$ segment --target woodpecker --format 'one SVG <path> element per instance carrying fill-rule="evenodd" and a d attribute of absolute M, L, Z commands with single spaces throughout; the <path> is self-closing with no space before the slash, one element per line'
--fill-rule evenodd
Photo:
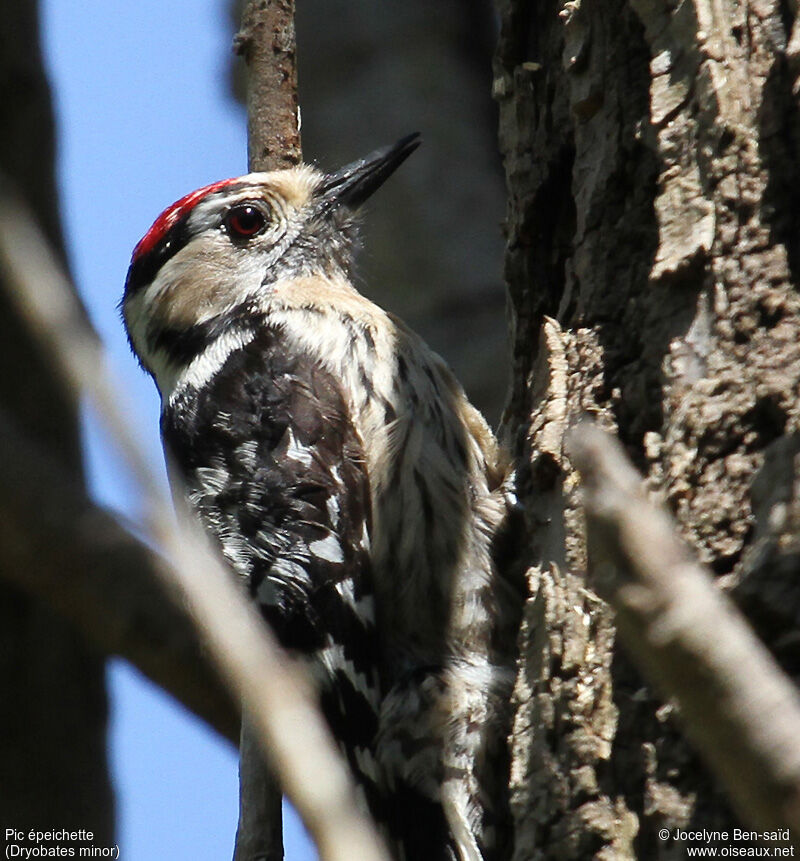
<path fill-rule="evenodd" d="M 399 858 L 439 861 L 480 861 L 496 851 L 501 806 L 488 776 L 503 760 L 502 718 L 509 696 L 509 649 L 499 641 L 499 617 L 509 593 L 492 552 L 508 516 L 508 458 L 444 362 L 411 329 L 364 297 L 352 284 L 359 208 L 419 144 L 413 134 L 330 175 L 307 165 L 216 182 L 187 195 L 163 212 L 134 249 L 121 306 L 131 347 L 161 393 L 161 433 L 167 457 L 193 509 L 286 648 L 306 658 L 319 687 L 322 709 L 359 782 L 364 800 Z"/>

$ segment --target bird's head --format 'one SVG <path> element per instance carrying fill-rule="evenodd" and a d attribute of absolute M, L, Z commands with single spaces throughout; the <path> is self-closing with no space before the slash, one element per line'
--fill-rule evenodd
<path fill-rule="evenodd" d="M 181 354 L 186 361 L 241 312 L 282 279 L 319 274 L 349 274 L 356 237 L 354 213 L 420 143 L 415 133 L 329 175 L 307 165 L 268 173 L 256 173 L 217 182 L 186 195 L 163 212 L 134 249 L 121 306 L 131 346 L 145 368 L 156 376 L 158 368 L 176 364 Z"/>

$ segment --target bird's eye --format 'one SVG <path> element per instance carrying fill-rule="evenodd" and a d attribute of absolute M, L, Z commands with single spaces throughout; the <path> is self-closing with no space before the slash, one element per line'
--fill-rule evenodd
<path fill-rule="evenodd" d="M 232 207 L 226 215 L 223 222 L 226 230 L 232 238 L 248 239 L 263 231 L 267 222 L 266 216 L 261 209 L 251 204 L 241 204 Z"/>

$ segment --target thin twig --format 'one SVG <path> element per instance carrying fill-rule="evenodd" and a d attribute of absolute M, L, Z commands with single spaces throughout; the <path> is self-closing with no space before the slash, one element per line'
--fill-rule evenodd
<path fill-rule="evenodd" d="M 234 40 L 234 51 L 244 58 L 247 69 L 248 165 L 249 171 L 267 171 L 293 167 L 302 160 L 297 82 L 296 41 L 294 22 L 294 0 L 244 0 L 240 30 Z M 242 725 L 240 747 L 240 807 L 234 861 L 277 860 L 283 858 L 281 789 L 267 763 L 263 762 L 253 741 L 253 730 L 245 720 Z"/>
<path fill-rule="evenodd" d="M 648 501 L 639 476 L 626 459 L 619 444 L 594 426 L 582 425 L 569 436 L 569 453 L 582 478 L 592 581 L 599 593 L 615 607 L 619 634 L 628 651 L 663 694 L 676 700 L 686 731 L 728 791 L 740 815 L 761 830 L 789 829 L 794 842 L 800 835 L 800 695 L 730 600 L 715 587 L 710 573 L 699 564 L 677 536 L 669 516 Z"/>
<path fill-rule="evenodd" d="M 125 416 L 134 414 L 124 404 L 124 387 L 111 378 L 100 343 L 87 322 L 54 255 L 22 203 L 0 188 L 0 260 L 12 295 L 72 391 L 87 394 L 112 433 L 148 503 L 147 528 L 173 565 L 163 570 L 186 596 L 190 612 L 234 697 L 241 700 L 284 789 L 305 822 L 324 859 L 382 859 L 386 857 L 371 826 L 356 805 L 354 785 L 316 705 L 308 681 L 279 648 L 256 611 L 235 586 L 230 571 L 211 550 L 195 522 L 181 513 L 176 524 L 155 473 Z"/>
<path fill-rule="evenodd" d="M 247 0 L 244 7 L 241 28 L 234 41 L 234 51 L 244 57 L 248 69 L 247 100 L 248 124 L 248 164 L 251 171 L 264 171 L 291 167 L 300 163 L 302 157 L 299 127 L 295 31 L 294 26 L 294 0 Z"/>

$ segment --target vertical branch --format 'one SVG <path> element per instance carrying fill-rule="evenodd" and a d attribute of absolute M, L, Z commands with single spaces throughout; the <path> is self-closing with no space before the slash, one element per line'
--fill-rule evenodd
<path fill-rule="evenodd" d="M 244 58 L 247 67 L 248 165 L 251 171 L 271 170 L 291 167 L 300 163 L 302 156 L 299 127 L 299 111 L 297 93 L 296 48 L 294 18 L 294 0 L 247 0 L 243 11 L 241 27 L 234 40 L 234 51 Z"/>
<path fill-rule="evenodd" d="M 263 757 L 257 734 L 247 716 L 243 714 L 240 736 L 239 791 L 239 819 L 237 829 L 234 861 L 283 861 L 281 789 Z"/>
<path fill-rule="evenodd" d="M 234 51 L 244 59 L 247 69 L 248 166 L 251 171 L 271 170 L 291 167 L 300 163 L 302 156 L 299 125 L 299 109 L 297 93 L 296 42 L 294 20 L 294 0 L 245 0 L 240 29 L 234 40 Z M 240 741 L 240 802 L 234 861 L 281 861 L 283 855 L 281 789 L 253 739 L 246 713 L 243 717 Z"/>

